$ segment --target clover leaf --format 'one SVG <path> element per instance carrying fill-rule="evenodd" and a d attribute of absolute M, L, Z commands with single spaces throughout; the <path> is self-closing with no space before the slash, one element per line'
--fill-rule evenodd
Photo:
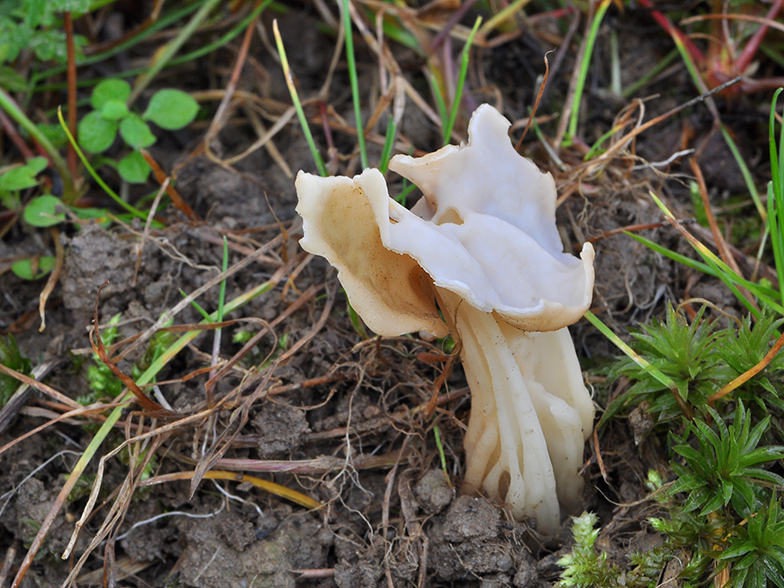
<path fill-rule="evenodd" d="M 30 224 L 37 227 L 46 227 L 55 225 L 65 220 L 65 215 L 62 202 L 54 196 L 50 195 L 44 195 L 32 199 L 29 204 L 25 207 L 23 215 L 24 219 Z"/>
<path fill-rule="evenodd" d="M 150 101 L 147 108 L 142 117 L 146 120 L 150 120 L 162 128 L 168 130 L 176 130 L 184 127 L 194 120 L 199 108 L 195 99 L 188 94 L 179 90 L 171 89 L 165 89 L 157 92 Z"/>

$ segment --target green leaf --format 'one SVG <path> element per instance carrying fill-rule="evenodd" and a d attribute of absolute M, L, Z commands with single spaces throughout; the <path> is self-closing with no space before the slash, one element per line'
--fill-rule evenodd
<path fill-rule="evenodd" d="M 66 43 L 66 36 L 64 32 L 60 30 L 36 30 L 31 38 L 28 48 L 35 52 L 36 57 L 43 61 L 56 60 L 59 62 L 64 62 L 67 54 Z"/>
<path fill-rule="evenodd" d="M 7 338 L 0 336 L 0 364 L 19 372 L 30 375 L 30 360 L 24 357 L 20 352 L 12 334 L 9 334 Z M 17 379 L 9 375 L 4 374 L 0 374 L 0 406 L 5 405 L 19 385 L 20 383 Z"/>
<path fill-rule="evenodd" d="M 115 139 L 119 124 L 115 121 L 105 120 L 97 110 L 88 114 L 79 122 L 78 131 L 79 143 L 84 150 L 90 153 L 101 153 L 110 147 Z"/>
<path fill-rule="evenodd" d="M 25 24 L 32 28 L 36 27 L 44 16 L 45 16 L 47 4 L 47 0 L 24 0 L 22 11 L 25 17 Z"/>
<path fill-rule="evenodd" d="M 125 142 L 133 148 L 138 149 L 148 147 L 156 142 L 156 138 L 152 133 L 148 124 L 136 115 L 131 115 L 123 120 L 120 124 L 120 133 Z"/>
<path fill-rule="evenodd" d="M 43 256 L 37 259 L 37 263 L 33 263 L 33 259 L 25 259 L 19 260 L 13 264 L 11 268 L 12 272 L 22 279 L 29 280 L 33 280 L 42 277 L 50 272 L 54 266 L 55 258 L 50 256 Z"/>
<path fill-rule="evenodd" d="M 0 68 L 0 87 L 10 92 L 24 92 L 27 88 L 27 80 L 16 72 L 13 68 L 5 66 Z M 0 55 L 0 62 L 4 61 L 1 57 Z M 10 47 L 8 51 L 10 53 Z"/>
<path fill-rule="evenodd" d="M 137 151 L 133 151 L 122 159 L 119 163 L 118 170 L 122 178 L 131 183 L 144 183 L 147 179 L 151 168 L 147 163 L 142 155 Z"/>
<path fill-rule="evenodd" d="M 91 4 L 91 0 L 50 0 L 50 7 L 58 12 L 64 12 L 69 11 L 73 13 L 80 14 L 88 12 Z"/>
<path fill-rule="evenodd" d="M 30 224 L 37 227 L 43 227 L 52 226 L 64 221 L 66 217 L 63 208 L 62 202 L 57 198 L 51 195 L 45 195 L 34 198 L 25 208 L 23 215 L 24 219 Z"/>
<path fill-rule="evenodd" d="M 43 157 L 30 158 L 26 164 L 12 169 L 8 171 L 0 176 L 0 191 L 17 191 L 36 186 L 38 185 L 37 175 L 47 167 L 47 160 Z"/>
<path fill-rule="evenodd" d="M 699 516 L 704 516 L 719 509 L 723 504 L 723 494 L 716 493 L 711 495 L 707 502 L 703 507 L 701 512 L 700 512 Z M 729 488 L 730 496 L 732 492 L 732 485 Z"/>
<path fill-rule="evenodd" d="M 38 130 L 56 147 L 59 148 L 65 146 L 68 141 L 67 136 L 60 124 L 46 124 L 42 123 L 37 125 Z"/>
<path fill-rule="evenodd" d="M 198 111 L 198 103 L 188 94 L 179 90 L 171 89 L 165 89 L 157 92 L 152 98 L 143 116 L 144 120 L 150 120 L 162 128 L 168 130 L 180 129 L 193 121 Z"/>
<path fill-rule="evenodd" d="M 116 101 L 126 104 L 131 92 L 131 87 L 129 83 L 123 80 L 113 78 L 109 78 L 99 83 L 94 89 L 91 96 L 91 104 L 95 110 L 102 110 L 106 103 L 110 101 Z"/>
<path fill-rule="evenodd" d="M 107 120 L 114 121 L 120 120 L 125 118 L 129 115 L 129 110 L 125 102 L 114 100 L 107 100 L 100 110 L 102 117 Z"/>
<path fill-rule="evenodd" d="M 108 215 L 108 211 L 106 209 L 94 208 L 74 208 L 73 211 L 78 218 L 84 220 L 92 220 L 97 222 L 101 227 L 108 228 L 111 224 L 111 220 Z M 78 224 L 75 227 L 80 228 Z"/>
<path fill-rule="evenodd" d="M 4 16 L 0 18 L 0 63 L 14 61 L 21 50 L 29 45 L 33 32 L 31 28 L 25 24 Z"/>
<path fill-rule="evenodd" d="M 0 204 L 8 210 L 17 212 L 22 209 L 21 200 L 18 193 L 14 192 L 6 192 L 0 191 Z"/>

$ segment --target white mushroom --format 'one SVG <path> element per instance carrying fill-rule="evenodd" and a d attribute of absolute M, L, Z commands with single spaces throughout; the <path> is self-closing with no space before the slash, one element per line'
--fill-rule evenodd
<path fill-rule="evenodd" d="M 395 156 L 389 167 L 418 185 L 425 196 L 410 211 L 390 198 L 381 172 L 372 168 L 353 178 L 321 178 L 300 172 L 296 181 L 299 203 L 297 209 L 304 221 L 303 249 L 326 258 L 336 267 L 351 304 L 372 330 L 387 336 L 422 330 L 441 337 L 449 330 L 462 345 L 461 356 L 472 393 L 472 410 L 466 438 L 466 486 L 509 504 L 515 517 L 536 517 L 542 533 L 554 533 L 560 525 L 559 503 L 568 510 L 579 506 L 582 483 L 578 475 L 584 441 L 592 429 L 593 409 L 566 326 L 578 320 L 590 304 L 593 285 L 593 248 L 586 243 L 579 259 L 564 252 L 555 223 L 555 187 L 553 178 L 516 153 L 507 135 L 509 122 L 490 105 L 479 107 L 470 121 L 468 145 L 448 146 L 421 158 Z"/>

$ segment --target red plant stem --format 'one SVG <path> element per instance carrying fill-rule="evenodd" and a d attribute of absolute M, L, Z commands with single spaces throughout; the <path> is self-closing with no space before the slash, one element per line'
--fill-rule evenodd
<path fill-rule="evenodd" d="M 204 142 L 207 146 L 211 140 L 215 137 L 224 123 L 242 71 L 248 55 L 250 45 L 258 18 L 256 18 L 248 24 L 244 34 L 243 39 L 231 77 L 224 93 L 224 96 L 220 104 L 205 136 Z"/>
<path fill-rule="evenodd" d="M 323 129 L 327 143 L 329 149 L 334 149 L 335 147 L 331 129 L 329 125 L 329 119 L 328 115 L 326 102 L 319 100 L 317 104 L 318 104 L 319 112 L 321 117 Z"/>
<path fill-rule="evenodd" d="M 650 10 L 650 13 L 654 20 L 671 35 L 679 38 L 689 52 L 691 56 L 696 62 L 700 63 L 704 62 L 705 57 L 701 50 L 687 37 L 677 28 L 671 22 L 668 17 L 663 14 L 658 10 L 654 9 L 654 6 L 651 0 L 639 0 L 639 4 Z"/>
<path fill-rule="evenodd" d="M 67 89 L 68 110 L 67 117 L 69 130 L 74 137 L 76 137 L 77 129 L 77 73 L 75 59 L 75 50 L 73 30 L 73 21 L 71 11 L 64 12 L 64 27 L 66 35 L 67 55 Z M 69 141 L 68 147 L 67 158 L 68 167 L 73 177 L 76 176 L 78 165 L 78 158 L 75 150 Z"/>
<path fill-rule="evenodd" d="M 8 136 L 23 156 L 27 159 L 35 157 L 35 154 L 24 141 L 17 131 L 12 121 L 7 116 L 4 111 L 0 109 L 0 124 Z"/>
<path fill-rule="evenodd" d="M 576 12 L 576 8 L 572 7 L 566 7 L 550 11 L 544 12 L 534 15 L 528 17 L 529 22 L 532 24 L 536 23 L 547 18 L 557 19 L 570 14 Z"/>
<path fill-rule="evenodd" d="M 738 74 L 742 75 L 753 58 L 769 28 L 767 24 L 763 24 L 759 28 L 752 36 L 743 49 L 735 62 L 735 67 Z M 776 17 L 784 4 L 784 0 L 776 0 L 766 15 L 766 19 L 773 21 Z"/>

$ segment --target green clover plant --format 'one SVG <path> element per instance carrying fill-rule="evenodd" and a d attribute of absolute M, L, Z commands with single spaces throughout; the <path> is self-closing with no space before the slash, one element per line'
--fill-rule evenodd
<path fill-rule="evenodd" d="M 59 15 L 64 12 L 71 12 L 77 16 L 89 11 L 91 0 L 1 0 L 0 5 L 0 65 L 14 61 L 24 48 L 33 52 L 38 60 L 65 63 L 67 58 L 65 36 Z M 87 43 L 86 37 L 76 35 L 75 42 L 77 51 Z M 12 91 L 13 87 L 3 86 Z"/>
<path fill-rule="evenodd" d="M 40 185 L 37 176 L 48 166 L 45 157 L 35 157 L 30 159 L 24 164 L 8 168 L 0 174 L 0 204 L 12 211 L 22 211 L 20 192 Z M 37 227 L 44 227 L 56 224 L 65 219 L 64 207 L 59 199 L 48 194 L 33 199 L 24 209 L 23 214 L 24 219 L 30 224 Z M 32 280 L 42 277 L 51 271 L 54 266 L 55 258 L 50 256 L 35 257 L 20 259 L 14 262 L 11 268 L 12 272 L 23 279 Z"/>
<path fill-rule="evenodd" d="M 14 262 L 11 267 L 11 271 L 20 278 L 30 281 L 39 279 L 51 272 L 55 264 L 55 258 L 52 256 L 32 256 L 34 257 L 21 259 Z"/>
<path fill-rule="evenodd" d="M 185 127 L 193 121 L 198 111 L 198 104 L 190 95 L 179 90 L 169 89 L 160 90 L 153 95 L 145 111 L 140 115 L 129 108 L 128 103 L 131 93 L 131 86 L 123 80 L 112 78 L 100 82 L 94 89 L 91 96 L 91 104 L 94 110 L 83 117 L 78 126 L 78 136 L 80 145 L 85 151 L 95 154 L 102 153 L 111 147 L 119 133 L 123 140 L 133 150 L 116 164 L 117 170 L 123 179 L 131 183 L 144 183 L 149 175 L 150 168 L 139 150 L 147 148 L 154 144 L 157 140 L 148 123 L 152 122 L 166 130 L 175 130 Z"/>
<path fill-rule="evenodd" d="M 37 177 L 47 166 L 47 160 L 43 157 L 35 157 L 30 159 L 24 164 L 10 167 L 0 170 L 0 203 L 6 208 L 13 211 L 17 211 L 22 209 L 20 192 L 29 188 L 37 187 L 39 183 Z"/>

